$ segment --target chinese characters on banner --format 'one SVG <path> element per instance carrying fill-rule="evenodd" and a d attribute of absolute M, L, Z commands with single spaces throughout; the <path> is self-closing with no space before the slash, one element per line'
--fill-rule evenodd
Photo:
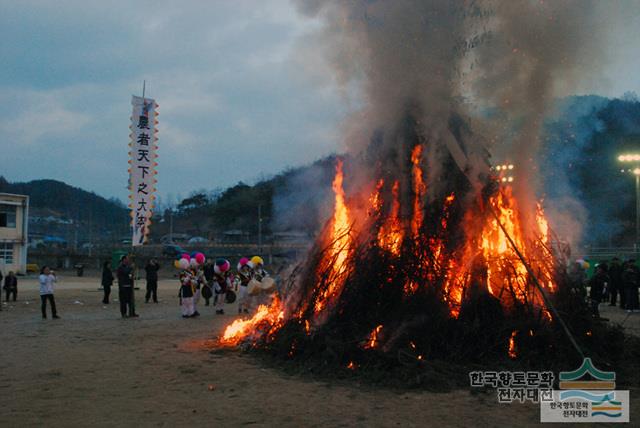
<path fill-rule="evenodd" d="M 130 205 L 132 220 L 132 246 L 144 245 L 148 234 L 150 226 L 155 197 L 156 172 L 157 128 L 157 105 L 153 99 L 132 96 L 133 113 L 131 121 L 129 172 Z"/>

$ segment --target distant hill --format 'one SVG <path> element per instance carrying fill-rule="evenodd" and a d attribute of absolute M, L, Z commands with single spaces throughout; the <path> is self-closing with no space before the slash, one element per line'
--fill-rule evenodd
<path fill-rule="evenodd" d="M 622 168 L 636 168 L 638 163 L 624 164 L 618 161 L 619 154 L 640 152 L 640 102 L 635 94 L 629 93 L 619 99 L 612 99 L 596 96 L 577 96 L 564 98 L 558 102 L 556 114 L 547 120 L 540 158 L 540 164 L 546 192 L 546 204 L 551 212 L 557 206 L 572 214 L 558 218 L 568 231 L 573 227 L 581 230 L 583 243 L 604 246 L 633 245 L 635 238 L 635 203 L 634 176 L 628 172 L 620 173 Z"/>
<path fill-rule="evenodd" d="M 582 242 L 596 245 L 631 245 L 635 237 L 635 205 L 634 176 L 619 171 L 624 167 L 616 158 L 620 153 L 640 152 L 640 102 L 635 94 L 628 94 L 619 100 L 594 96 L 567 97 L 558 101 L 554 115 L 546 120 L 539 157 L 539 163 L 547 213 L 566 235 L 570 235 L 572 228 L 582 232 Z M 195 191 L 173 207 L 164 206 L 155 213 L 151 230 L 151 240 L 156 243 L 172 229 L 174 233 L 220 240 L 242 240 L 256 242 L 259 229 L 265 239 L 276 233 L 314 236 L 331 214 L 333 196 L 331 186 L 335 171 L 336 156 L 329 156 L 308 165 L 290 169 L 251 185 L 241 182 L 222 191 Z M 60 236 L 72 243 L 98 240 L 115 242 L 130 234 L 128 209 L 118 200 L 105 198 L 55 180 L 36 180 L 24 183 L 10 183 L 0 176 L 0 192 L 27 194 L 31 199 L 31 217 L 30 232 Z M 358 160 L 346 156 L 345 170 L 348 177 L 350 163 Z M 358 186 L 358 180 L 346 180 L 347 194 L 351 186 Z M 558 211 L 569 212 L 569 217 Z"/>
<path fill-rule="evenodd" d="M 9 193 L 24 194 L 30 196 L 30 234 L 46 234 L 60 236 L 72 242 L 78 234 L 81 240 L 90 235 L 94 239 L 108 239 L 112 236 L 126 234 L 128 230 L 129 217 L 127 208 L 117 199 L 106 199 L 98 195 L 59 181 L 46 179 L 12 183 L 0 176 L 0 192 Z"/>
<path fill-rule="evenodd" d="M 273 177 L 251 185 L 241 182 L 213 195 L 202 191 L 193 193 L 178 204 L 175 208 L 172 220 L 168 209 L 157 218 L 151 230 L 153 240 L 157 242 L 161 237 L 169 232 L 169 224 L 173 221 L 173 233 L 184 233 L 190 236 L 201 236 L 211 239 L 224 240 L 243 239 L 255 241 L 260 228 L 264 238 L 275 232 L 295 232 L 313 235 L 328 217 L 326 200 L 332 196 L 331 184 L 335 171 L 335 156 L 328 156 L 309 165 L 287 170 Z M 260 227 L 259 218 L 263 219 Z"/>

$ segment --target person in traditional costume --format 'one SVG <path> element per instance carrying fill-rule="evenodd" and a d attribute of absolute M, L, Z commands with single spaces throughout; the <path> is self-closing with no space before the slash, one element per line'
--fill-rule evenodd
<path fill-rule="evenodd" d="M 227 290 L 231 289 L 230 270 L 230 262 L 225 259 L 217 259 L 214 268 L 214 306 L 216 309 L 216 314 L 220 315 L 224 314 L 224 307 Z"/>
<path fill-rule="evenodd" d="M 249 258 L 241 258 L 237 266 L 237 274 L 235 278 L 235 283 L 239 296 L 238 313 L 248 313 L 251 307 L 251 298 L 248 292 L 248 285 L 252 278 L 252 271 Z"/>
<path fill-rule="evenodd" d="M 187 318 L 197 316 L 194 304 L 194 297 L 196 280 L 193 273 L 190 268 L 190 263 L 188 259 L 184 258 L 179 260 L 177 265 L 181 270 L 179 277 L 180 285 L 179 294 L 182 317 Z"/>
<path fill-rule="evenodd" d="M 269 277 L 269 273 L 264 269 L 264 260 L 259 256 L 255 256 L 251 258 L 250 263 L 252 270 L 252 278 L 258 281 L 262 281 L 264 278 Z"/>

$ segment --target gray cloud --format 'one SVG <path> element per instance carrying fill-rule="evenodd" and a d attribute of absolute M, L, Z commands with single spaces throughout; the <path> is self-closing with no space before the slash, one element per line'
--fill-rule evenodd
<path fill-rule="evenodd" d="M 230 2 L 116 2 L 90 3 L 77 1 L 27 2 L 1 2 L 0 53 L 7 63 L 0 70 L 0 140 L 5 160 L 0 173 L 12 181 L 45 177 L 58 179 L 110 196 L 125 197 L 130 94 L 140 94 L 142 80 L 147 79 L 147 96 L 155 97 L 159 104 L 159 192 L 187 195 L 194 188 L 217 188 L 279 172 L 284 167 L 308 163 L 337 149 L 335 126 L 344 113 L 334 90 L 306 79 L 292 49 L 297 38 L 305 34 L 307 27 L 287 1 L 264 2 L 254 1 Z M 39 154 L 41 161 L 34 160 L 34 153 Z"/>

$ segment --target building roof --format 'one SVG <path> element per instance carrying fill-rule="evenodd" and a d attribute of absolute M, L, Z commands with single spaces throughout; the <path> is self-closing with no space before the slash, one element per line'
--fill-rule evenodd
<path fill-rule="evenodd" d="M 1 199 L 16 200 L 24 200 L 28 201 L 30 196 L 26 195 L 14 194 L 8 193 L 4 193 L 0 192 L 0 201 Z"/>

